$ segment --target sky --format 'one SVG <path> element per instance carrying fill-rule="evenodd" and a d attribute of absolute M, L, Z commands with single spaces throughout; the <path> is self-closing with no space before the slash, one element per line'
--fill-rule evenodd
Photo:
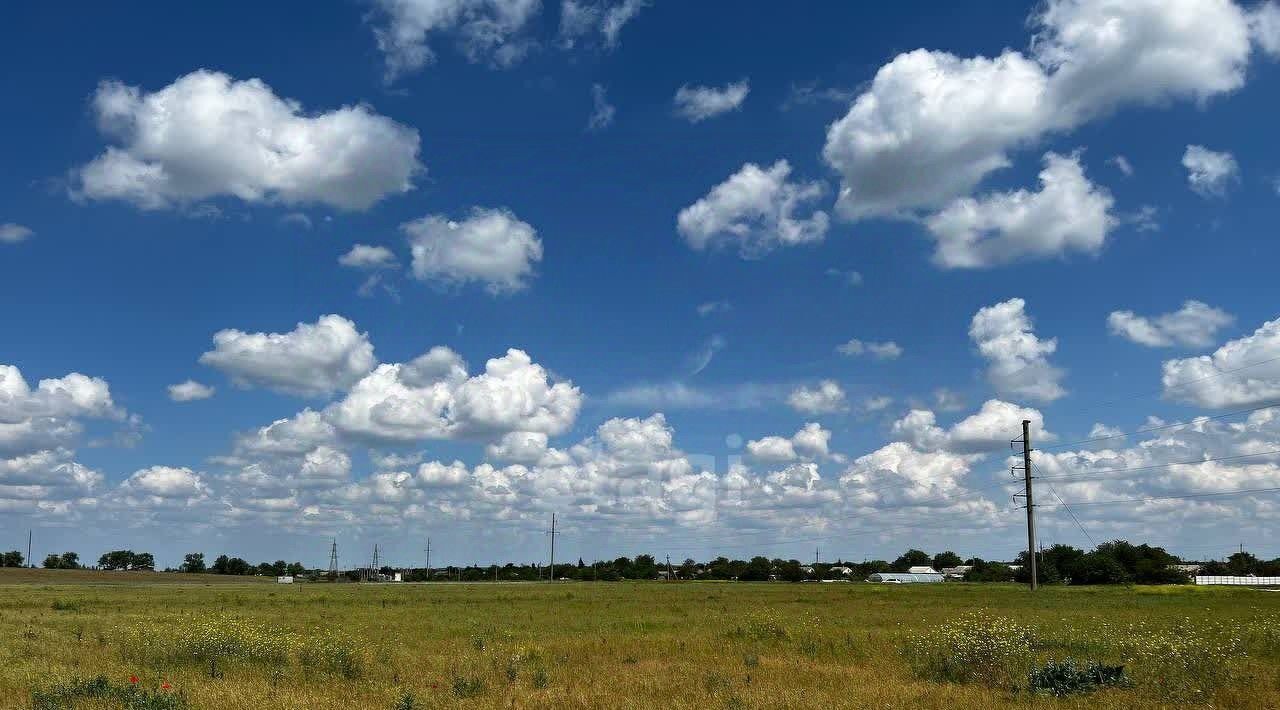
<path fill-rule="evenodd" d="M 0 37 L 0 89 L 11 99 L 0 120 L 0 548 L 53 552 L 153 551 L 162 567 L 193 551 L 325 566 L 335 538 L 343 566 L 366 564 L 374 543 L 389 564 L 420 565 L 430 536 L 434 564 L 546 561 L 550 513 L 558 514 L 558 559 L 625 556 L 890 559 L 909 547 L 1010 560 L 1026 540 L 1009 444 L 1031 420 L 1040 540 L 1086 547 L 1115 537 L 1154 543 L 1187 558 L 1219 558 L 1243 546 L 1264 557 L 1279 556 L 1280 410 L 1280 314 L 1275 311 L 1280 152 L 1273 140 L 1280 53 L 1280 4 L 1221 0 L 1055 0 L 1034 4 L 737 4 L 620 0 L 372 0 L 347 2 L 79 7 L 76 22 L 44 5 L 8 8 Z"/>

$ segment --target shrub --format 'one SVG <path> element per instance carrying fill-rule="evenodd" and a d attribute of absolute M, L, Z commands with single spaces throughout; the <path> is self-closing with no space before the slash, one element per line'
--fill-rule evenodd
<path fill-rule="evenodd" d="M 106 701 L 112 706 L 128 710 L 185 710 L 190 706 L 182 694 L 160 693 L 147 690 L 134 685 L 112 684 L 104 675 L 91 679 L 74 679 L 32 692 L 32 710 L 65 710 L 76 707 L 77 700 Z M 95 702 L 93 707 L 100 706 Z"/>
<path fill-rule="evenodd" d="M 1061 697 L 1068 695 L 1092 692 L 1100 687 L 1111 686 L 1123 687 L 1130 684 L 1122 666 L 1108 666 L 1092 661 L 1083 666 L 1078 665 L 1072 658 L 1060 662 L 1051 660 L 1044 665 L 1031 671 L 1028 681 L 1028 687 L 1033 692 Z"/>
<path fill-rule="evenodd" d="M 992 687 L 1005 687 L 1016 689 L 1019 681 L 1026 676 L 1026 667 L 1031 650 L 1032 636 L 1030 630 L 1008 618 L 973 612 L 963 616 L 953 623 L 933 629 L 906 641 L 902 650 L 913 670 L 926 679 L 959 683 L 978 683 Z"/>
<path fill-rule="evenodd" d="M 482 695 L 486 689 L 486 685 L 483 679 L 477 676 L 467 676 L 455 675 L 452 682 L 452 692 L 454 696 L 462 699 L 476 697 Z"/>

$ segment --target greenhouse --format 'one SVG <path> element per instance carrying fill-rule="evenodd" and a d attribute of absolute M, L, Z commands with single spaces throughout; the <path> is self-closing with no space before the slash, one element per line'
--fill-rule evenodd
<path fill-rule="evenodd" d="M 944 575 L 936 573 L 874 573 L 867 578 L 867 582 L 878 583 L 898 584 L 915 583 L 940 583 L 944 581 Z"/>

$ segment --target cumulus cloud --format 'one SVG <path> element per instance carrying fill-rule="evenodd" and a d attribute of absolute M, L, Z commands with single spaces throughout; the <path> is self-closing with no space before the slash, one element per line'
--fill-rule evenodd
<path fill-rule="evenodd" d="M 741 107 L 749 92 L 749 82 L 745 79 L 737 82 L 733 82 L 721 87 L 695 86 L 683 85 L 677 91 L 674 98 L 674 108 L 676 115 L 693 123 L 697 123 L 722 114 L 737 110 Z"/>
<path fill-rule="evenodd" d="M 1108 191 L 1093 184 L 1085 176 L 1077 154 L 1066 156 L 1048 152 L 1044 157 L 1045 167 L 1038 176 L 1042 187 L 1038 193 L 1022 189 L 956 200 L 924 221 L 936 244 L 934 262 L 944 268 L 984 268 L 1028 258 L 1059 256 L 1074 251 L 1095 255 L 1102 247 L 1109 232 L 1119 221 L 1112 213 L 1114 201 Z"/>
<path fill-rule="evenodd" d="M 0 243 L 11 244 L 15 244 L 26 240 L 34 235 L 34 231 L 24 225 L 13 223 L 0 224 Z"/>
<path fill-rule="evenodd" d="M 847 407 L 846 395 L 843 389 L 834 380 L 822 380 L 816 387 L 800 386 L 793 390 L 787 399 L 787 404 L 796 411 L 807 414 L 820 414 L 844 411 Z"/>
<path fill-rule="evenodd" d="M 1280 318 L 1265 323 L 1250 335 L 1225 343 L 1210 355 L 1168 360 L 1163 363 L 1162 381 L 1165 397 L 1208 408 L 1248 407 L 1280 400 Z"/>
<path fill-rule="evenodd" d="M 417 279 L 447 286 L 462 285 L 472 282 L 482 283 L 490 294 L 511 293 L 525 289 L 543 255 L 543 247 L 535 229 L 507 210 L 475 207 L 463 221 L 454 221 L 442 215 L 432 215 L 400 225 L 407 237 L 412 251 L 412 273 Z"/>
<path fill-rule="evenodd" d="M 1258 47 L 1273 57 L 1280 57 L 1280 5 L 1273 1 L 1258 3 L 1250 14 L 1250 30 L 1254 41 Z"/>
<path fill-rule="evenodd" d="M 608 101 L 606 88 L 602 85 L 597 83 L 592 85 L 592 98 L 593 110 L 588 119 L 587 131 L 599 131 L 605 129 L 613 123 L 617 108 Z"/>
<path fill-rule="evenodd" d="M 617 46 L 622 28 L 636 16 L 648 4 L 648 0 L 563 0 L 561 5 L 560 38 L 563 45 L 568 49 L 585 39 L 590 39 L 598 35 L 609 50 Z"/>
<path fill-rule="evenodd" d="M 181 383 L 167 386 L 169 398 L 176 402 L 187 402 L 211 398 L 215 393 L 215 388 L 189 379 Z"/>
<path fill-rule="evenodd" d="M 695 386 L 680 382 L 665 382 L 630 385 L 610 392 L 601 400 L 610 406 L 640 409 L 673 409 L 744 410 L 757 409 L 773 403 L 782 402 L 790 390 L 786 385 L 748 382 L 739 383 L 727 386 Z"/>
<path fill-rule="evenodd" d="M 1035 440 L 1045 442 L 1056 440 L 1056 435 L 1045 429 L 1043 414 L 1035 409 L 993 399 L 985 402 L 979 411 L 961 420 L 948 429 L 937 426 L 935 412 L 919 409 L 912 410 L 894 423 L 891 429 L 893 436 L 909 443 L 917 449 L 924 451 L 944 450 L 961 454 L 975 454 L 1006 450 L 1008 442 L 1020 434 L 1022 420 L 1030 421 Z"/>
<path fill-rule="evenodd" d="M 1065 373 L 1047 360 L 1057 349 L 1056 338 L 1042 340 L 1034 333 L 1031 321 L 1025 311 L 1025 301 L 1018 297 L 1007 301 L 980 309 L 972 319 L 969 333 L 981 356 L 988 361 L 987 379 L 999 393 L 1040 401 L 1051 402 L 1067 394 L 1059 382 Z"/>
<path fill-rule="evenodd" d="M 219 197 L 233 197 L 250 203 L 323 204 L 343 210 L 364 210 L 385 197 L 411 190 L 413 177 L 420 172 L 418 131 L 377 114 L 365 105 L 348 106 L 320 114 L 307 114 L 298 102 L 278 97 L 261 79 L 238 81 L 223 73 L 198 70 L 153 93 L 115 81 L 103 81 L 93 98 L 92 106 L 100 131 L 116 143 L 91 162 L 75 170 L 73 194 L 84 199 L 125 201 L 147 210 L 179 206 Z"/>
<path fill-rule="evenodd" d="M 70 502 L 91 496 L 101 489 L 105 479 L 101 473 L 72 460 L 73 452 L 66 449 L 45 449 L 8 458 L 0 457 L 0 510 L 7 512 L 23 512 L 62 515 L 72 512 Z"/>
<path fill-rule="evenodd" d="M 892 341 L 881 342 L 865 341 L 855 338 L 840 345 L 836 348 L 840 354 L 851 357 L 867 355 L 879 360 L 889 360 L 896 359 L 902 355 L 903 351 L 902 347 Z"/>
<path fill-rule="evenodd" d="M 377 270 L 398 268 L 399 264 L 393 252 L 386 247 L 361 244 L 355 244 L 351 249 L 340 257 L 338 261 L 341 266 L 362 270 Z"/>
<path fill-rule="evenodd" d="M 224 372 L 241 386 L 260 386 L 282 392 L 306 396 L 315 396 L 345 389 L 369 372 L 377 363 L 367 334 L 358 332 L 352 321 L 337 315 L 324 315 L 315 324 L 299 323 L 293 331 L 286 333 L 249 333 L 234 329 L 226 329 L 213 334 L 214 349 L 201 355 L 200 362 Z"/>
<path fill-rule="evenodd" d="M 1188 145 L 1182 157 L 1182 164 L 1187 171 L 1188 184 L 1193 191 L 1205 198 L 1224 196 L 1228 186 L 1239 178 L 1239 168 L 1232 154 L 1228 152 L 1216 152 L 1199 145 Z"/>
<path fill-rule="evenodd" d="M 879 69 L 869 87 L 855 99 L 847 114 L 829 126 L 823 157 L 843 177 L 837 210 L 848 219 L 909 215 L 919 210 L 936 208 L 972 191 L 989 173 L 1011 165 L 1010 152 L 1128 105 L 1157 104 L 1176 99 L 1204 100 L 1242 87 L 1251 47 L 1246 11 L 1228 0 L 1140 0 L 1118 3 L 1102 0 L 1052 0 L 1039 6 L 1029 22 L 1034 30 L 1029 54 L 1006 49 L 1000 56 L 963 58 L 945 52 L 920 49 L 899 55 Z"/>
<path fill-rule="evenodd" d="M 748 454 L 755 460 L 768 463 L 790 462 L 801 458 L 810 459 L 826 458 L 829 454 L 829 444 L 832 432 L 823 428 L 820 424 L 812 422 L 806 424 L 791 437 L 769 436 L 747 442 L 746 446 Z"/>
<path fill-rule="evenodd" d="M 1108 326 L 1111 332 L 1138 344 L 1150 347 L 1167 347 L 1175 345 L 1190 347 L 1205 347 L 1214 342 L 1217 331 L 1234 323 L 1234 317 L 1222 310 L 1195 300 L 1187 300 L 1178 311 L 1151 317 L 1140 316 L 1131 311 L 1125 310 L 1111 312 L 1108 317 Z"/>
<path fill-rule="evenodd" d="M 791 167 L 786 160 L 779 160 L 766 170 L 749 162 L 728 179 L 712 189 L 710 193 L 680 212 L 677 219 L 677 229 L 690 247 L 700 251 L 708 248 L 735 247 L 744 258 L 759 256 L 779 246 L 791 246 L 822 241 L 828 228 L 828 215 L 816 209 L 806 217 L 797 215 L 804 205 L 825 194 L 825 186 L 820 182 L 790 182 Z"/>
<path fill-rule="evenodd" d="M 521 350 L 511 349 L 502 357 L 488 360 L 484 373 L 469 378 L 459 358 L 446 348 L 437 348 L 409 364 L 383 364 L 354 385 L 343 399 L 326 410 L 326 418 L 348 435 L 393 441 L 407 441 L 475 436 L 484 437 L 499 436 L 510 431 L 539 432 L 555 435 L 567 430 L 575 420 L 583 399 L 579 390 L 570 382 L 552 382 L 547 371 Z"/>
<path fill-rule="evenodd" d="M 429 39 L 434 35 L 447 35 L 456 41 L 458 48 L 471 63 L 487 63 L 500 67 L 508 67 L 521 61 L 536 45 L 524 35 L 524 30 L 540 9 L 540 0 L 376 0 L 380 17 L 374 28 L 379 49 L 384 53 L 386 64 L 385 79 L 390 82 L 406 74 L 418 71 L 435 61 L 437 55 L 429 45 Z"/>
<path fill-rule="evenodd" d="M 184 467 L 152 466 L 136 472 L 123 482 L 122 487 L 126 492 L 142 496 L 149 496 L 166 499 L 203 497 L 207 489 L 202 479 L 196 472 Z"/>

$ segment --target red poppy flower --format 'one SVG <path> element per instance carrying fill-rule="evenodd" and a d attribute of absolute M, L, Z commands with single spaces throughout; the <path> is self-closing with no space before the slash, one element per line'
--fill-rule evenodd
<path fill-rule="evenodd" d="M 168 681 L 164 681 L 161 685 L 161 689 L 168 690 L 172 687 Z"/>
<path fill-rule="evenodd" d="M 131 675 L 129 678 L 129 682 L 132 684 L 136 684 L 139 682 L 139 678 L 135 675 Z"/>

